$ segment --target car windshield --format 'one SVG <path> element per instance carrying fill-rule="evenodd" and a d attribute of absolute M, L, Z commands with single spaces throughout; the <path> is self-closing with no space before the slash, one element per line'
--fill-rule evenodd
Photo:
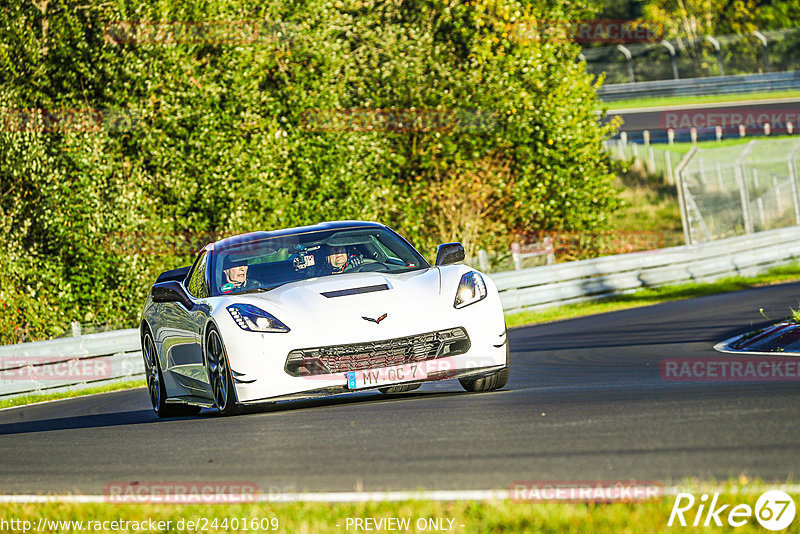
<path fill-rule="evenodd" d="M 311 278 L 337 275 L 346 273 L 373 272 L 398 273 L 430 267 L 425 259 L 404 240 L 392 231 L 378 227 L 356 228 L 306 232 L 243 242 L 215 251 L 213 265 L 214 291 L 216 295 L 236 293 L 266 291 L 285 284 Z"/>

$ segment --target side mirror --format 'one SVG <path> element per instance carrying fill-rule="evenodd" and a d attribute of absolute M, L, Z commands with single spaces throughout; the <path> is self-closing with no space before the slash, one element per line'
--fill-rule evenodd
<path fill-rule="evenodd" d="M 154 284 L 151 290 L 152 298 L 154 302 L 164 303 L 171 302 L 176 302 L 181 304 L 188 310 L 192 309 L 194 304 L 182 285 L 176 281 L 166 281 Z"/>
<path fill-rule="evenodd" d="M 462 244 L 457 242 L 453 243 L 448 243 L 442 244 L 437 247 L 437 255 L 435 263 L 435 266 L 453 264 L 465 260 L 465 252 Z"/>

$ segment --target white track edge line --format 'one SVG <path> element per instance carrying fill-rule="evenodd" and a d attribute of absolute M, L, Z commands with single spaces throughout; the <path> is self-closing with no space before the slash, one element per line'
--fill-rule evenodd
<path fill-rule="evenodd" d="M 347 503 L 412 501 L 416 500 L 433 501 L 500 501 L 509 500 L 509 490 L 439 490 L 417 491 L 353 492 L 286 493 L 256 495 L 243 499 L 238 495 L 226 496 L 227 501 L 218 503 L 202 499 L 184 503 L 161 502 L 143 499 L 137 502 L 116 502 L 103 495 L 34 495 L 30 494 L 10 495 L 0 495 L 0 503 L 93 503 L 126 504 L 238 504 L 254 502 L 287 503 L 319 503 L 330 502 Z M 740 487 L 708 486 L 670 486 L 661 489 L 661 496 L 666 497 L 685 492 L 693 492 L 737 494 L 753 495 L 762 493 L 768 489 L 780 489 L 789 493 L 800 494 L 800 484 L 763 484 Z M 515 499 L 520 502 L 554 502 L 549 500 Z"/>

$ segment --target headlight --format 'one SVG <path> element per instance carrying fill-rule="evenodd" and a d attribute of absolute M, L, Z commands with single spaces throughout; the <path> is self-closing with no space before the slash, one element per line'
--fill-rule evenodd
<path fill-rule="evenodd" d="M 477 302 L 483 299 L 487 296 L 487 291 L 485 283 L 481 275 L 474 270 L 463 275 L 459 284 L 454 303 L 454 308 L 461 308 Z"/>
<path fill-rule="evenodd" d="M 233 304 L 226 308 L 238 326 L 244 330 L 256 332 L 265 332 L 282 333 L 289 332 L 289 328 L 271 314 L 255 306 L 248 304 Z"/>

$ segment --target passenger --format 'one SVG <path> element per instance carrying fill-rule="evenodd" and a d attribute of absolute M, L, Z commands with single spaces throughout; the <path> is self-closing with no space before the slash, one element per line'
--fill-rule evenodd
<path fill-rule="evenodd" d="M 224 278 L 223 283 L 220 289 L 222 293 L 230 293 L 236 290 L 246 290 L 256 287 L 255 283 L 247 280 L 247 275 L 248 267 L 246 261 L 236 261 L 228 254 L 223 260 L 223 270 Z"/>

